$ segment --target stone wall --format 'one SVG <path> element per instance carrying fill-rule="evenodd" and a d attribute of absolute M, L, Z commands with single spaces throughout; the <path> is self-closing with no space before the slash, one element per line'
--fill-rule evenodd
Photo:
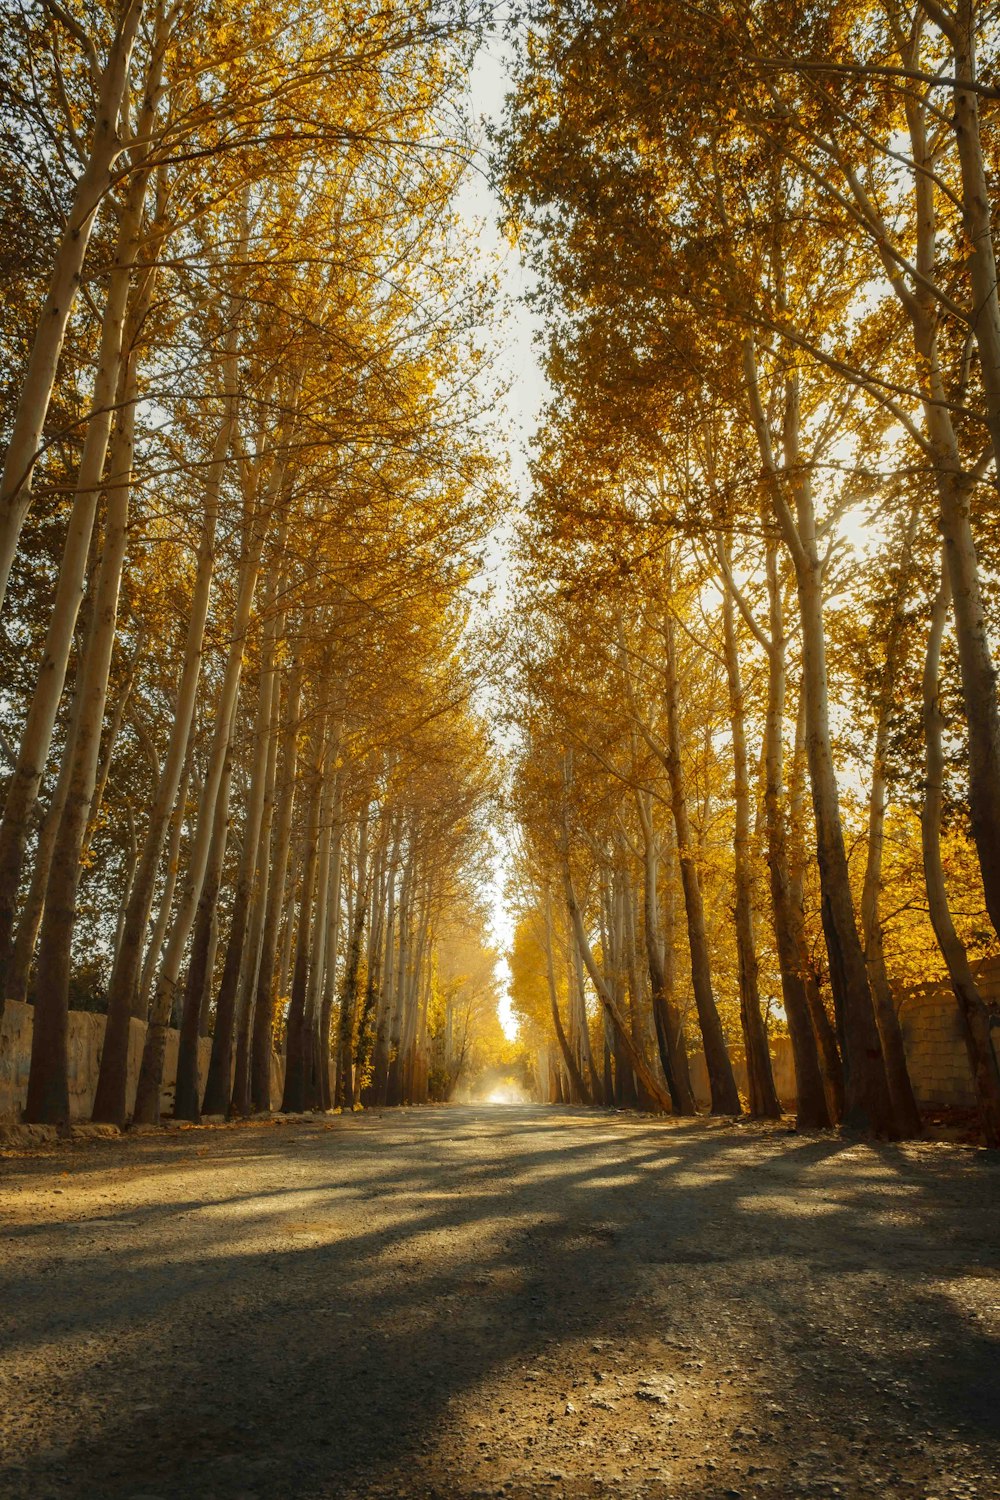
<path fill-rule="evenodd" d="M 922 1108 L 946 1107 L 974 1108 L 975 1098 L 958 1009 L 950 988 L 931 984 L 910 991 L 901 1003 L 900 1018 L 914 1093 Z M 18 1117 L 26 1099 L 32 1033 L 32 1007 L 8 1001 L 0 1031 L 0 1117 Z M 69 1020 L 69 1078 L 71 1119 L 89 1119 L 97 1079 L 105 1026 L 103 1015 L 72 1011 Z M 797 1093 L 789 1038 L 781 1035 L 770 1040 L 777 1093 L 786 1109 L 794 1109 Z M 999 958 L 982 966 L 978 977 L 985 997 L 995 1010 L 994 1044 L 1000 1057 L 1000 962 Z M 144 1023 L 134 1019 L 130 1024 L 127 1100 L 129 1114 L 133 1106 L 145 1033 Z M 167 1035 L 161 1111 L 165 1118 L 172 1112 L 179 1033 L 171 1029 Z M 692 1082 L 697 1103 L 705 1109 L 711 1103 L 704 1055 L 699 1051 L 690 1058 Z M 280 1101 L 284 1071 L 283 1058 L 272 1056 L 271 1096 L 274 1102 Z M 741 1094 L 747 1096 L 746 1068 L 742 1058 L 735 1058 L 734 1069 Z M 201 1077 L 206 1078 L 211 1045 L 210 1038 L 199 1043 Z"/>
<path fill-rule="evenodd" d="M 787 1036 L 770 1037 L 770 1046 L 775 1084 L 779 1098 L 785 1107 L 793 1110 L 796 1100 L 796 1088 L 793 1059 L 790 1041 Z M 708 1109 L 710 1105 L 710 1092 L 707 1068 L 703 1052 L 699 1050 L 689 1058 L 692 1085 L 696 1101 L 700 1107 Z M 748 1085 L 746 1064 L 742 1057 L 735 1057 L 732 1062 L 738 1090 L 745 1101 L 748 1096 Z"/>
<path fill-rule="evenodd" d="M 941 996 L 931 988 L 907 995 L 900 1010 L 900 1020 L 914 1094 L 919 1105 L 964 1108 L 975 1108 L 975 1096 L 957 1003 L 943 1004 Z"/>
<path fill-rule="evenodd" d="M 937 984 L 918 987 L 903 997 L 899 1014 L 911 1080 L 919 1106 L 928 1109 L 937 1107 L 974 1108 L 976 1101 L 957 1002 L 949 986 Z M 783 1036 L 770 1039 L 776 1088 L 783 1105 L 792 1110 L 797 1102 L 790 1040 Z M 995 1010 L 993 1042 L 1000 1058 L 1000 958 L 982 965 L 977 976 L 985 999 Z M 707 1108 L 710 1101 L 707 1071 L 703 1055 L 700 1051 L 691 1058 L 691 1074 L 697 1103 Z M 741 1094 L 747 1098 L 746 1068 L 742 1059 L 734 1059 L 734 1069 Z"/>
<path fill-rule="evenodd" d="M 0 1030 L 0 1117 L 18 1117 L 25 1103 L 30 1062 L 33 1007 L 8 1000 Z M 94 1013 L 71 1011 L 69 1018 L 69 1083 L 71 1120 L 89 1119 L 95 1093 L 105 1028 L 105 1016 Z M 145 1023 L 132 1019 L 130 1026 L 127 1091 L 127 1111 L 131 1113 L 134 1103 L 145 1033 Z M 161 1111 L 165 1118 L 172 1112 L 178 1048 L 178 1032 L 172 1029 L 167 1031 Z M 283 1059 L 272 1057 L 271 1099 L 280 1100 L 283 1083 Z M 206 1037 L 198 1043 L 201 1078 L 206 1078 L 212 1042 Z"/>
<path fill-rule="evenodd" d="M 900 1007 L 900 1020 L 915 1096 L 922 1107 L 974 1108 L 976 1102 L 971 1072 L 966 1051 L 959 1008 L 950 988 L 938 985 L 919 986 L 906 994 Z M 1000 959 L 993 959 L 980 966 L 977 977 L 981 993 L 994 1012 L 993 1046 L 1000 1057 Z"/>

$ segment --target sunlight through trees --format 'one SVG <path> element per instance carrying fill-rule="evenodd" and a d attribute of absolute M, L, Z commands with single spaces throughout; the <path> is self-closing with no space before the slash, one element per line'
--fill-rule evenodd
<path fill-rule="evenodd" d="M 821 3 L 611 0 L 491 9 L 444 1 L 218 7 L 201 0 L 30 0 L 5 7 L 0 175 L 3 215 L 0 717 L 0 999 L 32 1006 L 28 1122 L 67 1121 L 70 1011 L 106 1014 L 93 1119 L 156 1124 L 175 1030 L 177 1118 L 449 1100 L 493 1069 L 500 1093 L 662 1111 L 781 1117 L 774 1041 L 788 1038 L 799 1124 L 909 1137 L 922 1129 L 899 1015 L 905 994 L 934 981 L 954 991 L 985 1140 L 1000 1147 L 997 1015 L 982 976 L 1000 946 L 1000 727 L 996 657 L 1000 316 L 996 261 L 1000 31 L 995 4 Z M 500 353 L 519 315 L 460 197 L 470 172 L 490 174 L 497 215 L 529 269 L 545 391 L 534 434 L 505 432 Z M 482 129 L 468 79 L 484 41 L 511 58 L 505 112 Z M 489 899 L 503 848 L 512 945 L 502 956 Z M 520 1038 L 512 1044 L 497 1020 L 504 957 Z M 523 495 L 509 454 L 533 441 Z M 503 547 L 499 599 L 486 575 Z"/>
<path fill-rule="evenodd" d="M 997 14 L 976 4 L 692 6 L 682 4 L 529 5 L 499 158 L 511 231 L 534 263 L 552 399 L 543 415 L 519 546 L 519 608 L 509 677 L 519 747 L 511 792 L 518 833 L 519 942 L 556 946 L 551 1027 L 574 1095 L 650 1105 L 689 1109 L 688 1056 L 697 1033 L 715 1113 L 739 1110 L 730 1057 L 742 1057 L 751 1114 L 778 1113 L 762 1005 L 792 1040 L 800 1123 L 838 1122 L 903 1136 L 920 1130 L 897 1014 L 903 985 L 947 973 L 958 1001 L 984 1129 L 1000 1145 L 1000 1073 L 973 961 L 997 950 L 1000 734 L 995 666 L 997 405 L 1000 345 L 995 249 Z M 536 1028 L 544 1023 L 539 987 L 515 975 L 520 1007 Z M 581 963 L 601 1004 L 596 1037 L 588 1037 Z"/>

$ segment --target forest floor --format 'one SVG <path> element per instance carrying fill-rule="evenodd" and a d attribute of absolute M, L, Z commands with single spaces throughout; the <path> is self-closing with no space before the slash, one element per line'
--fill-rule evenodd
<path fill-rule="evenodd" d="M 712 1122 L 681 1123 L 574 1109 L 486 1107 L 414 1110 L 36 1147 L 0 1159 L 0 1494 L 12 1500 L 85 1497 L 89 1500 L 320 1500 L 324 1497 L 676 1497 L 680 1500 L 995 1496 L 1000 1465 L 1000 1159 L 951 1144 L 883 1146 Z"/>

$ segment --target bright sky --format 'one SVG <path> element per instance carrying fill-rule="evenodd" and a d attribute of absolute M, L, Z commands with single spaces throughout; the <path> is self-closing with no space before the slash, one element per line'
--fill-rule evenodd
<path fill-rule="evenodd" d="M 518 252 L 512 248 L 499 230 L 500 204 L 488 185 L 485 158 L 481 170 L 470 174 L 460 198 L 460 210 L 476 228 L 482 257 L 491 266 L 499 265 L 502 285 L 507 301 L 496 333 L 501 380 L 509 386 L 500 425 L 505 435 L 511 481 L 520 497 L 525 497 L 528 483 L 527 450 L 545 394 L 545 383 L 531 342 L 536 325 L 521 299 L 529 282 Z M 479 54 L 470 83 L 471 105 L 481 123 L 499 123 L 502 117 L 504 97 L 509 85 L 502 42 L 496 37 Z M 492 887 L 493 937 L 502 951 L 508 947 L 513 935 L 513 920 L 505 905 L 503 890 L 505 876 L 502 829 L 497 829 L 497 856 Z M 487 570 L 494 592 L 491 608 L 502 611 L 508 599 L 507 529 L 502 526 L 496 529 L 488 550 Z M 515 1026 L 505 991 L 500 1008 L 500 1019 L 508 1036 L 514 1036 Z M 505 960 L 499 967 L 505 986 L 508 972 Z"/>
<path fill-rule="evenodd" d="M 485 156 L 480 170 L 471 172 L 460 198 L 460 210 L 475 228 L 483 260 L 491 268 L 499 264 L 502 285 L 508 301 L 496 335 L 501 378 L 509 387 L 500 426 L 505 435 L 510 478 L 521 501 L 526 501 L 529 482 L 527 463 L 529 445 L 546 392 L 546 384 L 533 348 L 533 335 L 538 325 L 522 301 L 531 280 L 517 252 L 499 231 L 500 203 L 488 184 Z M 506 62 L 510 54 L 497 37 L 479 53 L 470 84 L 471 107 L 482 124 L 502 122 L 504 97 L 510 85 Z M 513 916 L 504 903 L 505 845 L 504 829 L 496 828 L 497 853 L 492 884 L 492 937 L 502 952 L 508 949 L 513 937 Z M 497 527 L 488 550 L 487 572 L 494 591 L 490 608 L 501 612 L 508 601 L 508 527 Z M 862 510 L 843 517 L 838 532 L 858 551 L 878 543 Z M 499 1016 L 507 1034 L 513 1038 L 516 1028 L 505 989 L 509 972 L 505 959 L 498 966 L 504 987 Z"/>

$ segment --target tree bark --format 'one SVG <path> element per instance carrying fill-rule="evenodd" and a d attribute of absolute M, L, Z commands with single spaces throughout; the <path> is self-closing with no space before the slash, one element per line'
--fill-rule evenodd
<path fill-rule="evenodd" d="M 198 1123 L 201 1117 L 201 1092 L 199 1041 L 204 1032 L 203 1017 L 207 1022 L 218 933 L 217 907 L 229 830 L 232 769 L 232 729 L 214 814 L 211 844 L 194 923 L 180 1026 L 173 1118 Z"/>
<path fill-rule="evenodd" d="M 332 863 L 327 921 L 326 960 L 319 1025 L 317 1063 L 319 1073 L 321 1105 L 324 1110 L 332 1108 L 333 1098 L 330 1081 L 331 1051 L 331 1025 L 333 1006 L 336 994 L 338 947 L 341 920 L 343 851 L 344 833 L 342 780 L 338 772 L 336 782 Z"/>
<path fill-rule="evenodd" d="M 184 887 L 164 953 L 148 1026 L 139 1077 L 134 1118 L 137 1123 L 157 1123 L 166 1034 L 182 960 L 201 894 L 211 842 L 215 806 L 229 744 L 243 666 L 246 639 L 261 558 L 266 522 L 256 513 L 247 518 L 246 550 L 242 559 L 233 626 L 224 675 L 219 694 L 214 735 Z M 279 477 L 272 486 L 273 495 L 280 484 Z"/>
<path fill-rule="evenodd" d="M 278 742 L 280 737 L 280 685 L 276 669 L 271 671 L 270 710 L 264 801 L 255 854 L 255 877 L 245 957 L 240 973 L 236 1026 L 236 1052 L 230 1113 L 247 1117 L 251 1111 L 251 1056 L 255 998 L 260 969 L 264 922 L 270 884 L 270 858 L 276 787 Z M 275 627 L 275 639 L 280 637 L 283 625 L 280 621 Z"/>
<path fill-rule="evenodd" d="M 628 1021 L 624 1008 L 625 988 L 623 969 L 623 951 L 618 882 L 613 879 L 605 863 L 600 869 L 600 893 L 602 968 L 605 980 L 619 1014 Z M 638 1102 L 635 1075 L 629 1061 L 629 1054 L 625 1049 L 623 1036 L 613 1029 L 612 1034 L 612 1048 L 614 1063 L 614 1103 L 619 1108 L 635 1108 Z M 629 1025 L 629 1038 L 632 1048 L 636 1046 L 633 1030 Z"/>
<path fill-rule="evenodd" d="M 354 1051 L 357 1016 L 358 982 L 363 935 L 367 909 L 368 879 L 368 842 L 369 804 L 365 802 L 360 813 L 355 897 L 341 1000 L 335 1106 L 352 1110 L 358 1098 L 354 1070 Z"/>
<path fill-rule="evenodd" d="M 552 946 L 552 927 L 551 894 L 546 885 L 544 907 L 544 921 L 547 982 L 554 1027 L 557 1039 L 566 1067 L 579 1101 L 590 1106 L 594 1102 L 566 1036 L 559 1010 Z"/>
<path fill-rule="evenodd" d="M 142 966 L 141 978 L 133 1010 L 134 1017 L 144 1022 L 148 1015 L 150 998 L 171 914 L 177 877 L 180 867 L 180 849 L 187 810 L 187 794 L 191 771 L 190 755 L 185 764 L 169 826 L 164 863 L 164 881 L 156 917 Z M 120 946 L 124 933 L 124 924 L 118 941 Z"/>
<path fill-rule="evenodd" d="M 233 1030 L 240 973 L 246 957 L 246 942 L 266 792 L 271 738 L 272 697 L 274 682 L 274 636 L 276 623 L 273 611 L 269 611 L 264 627 L 253 744 L 253 758 L 239 861 L 233 896 L 233 911 L 216 1008 L 215 1026 L 203 1106 L 205 1114 L 222 1115 L 228 1111 L 232 1092 Z"/>
<path fill-rule="evenodd" d="M 588 1025 L 586 1006 L 585 977 L 584 963 L 571 925 L 567 937 L 572 973 L 572 982 L 576 1015 L 576 1023 L 580 1041 L 581 1065 L 586 1071 L 593 1100 L 598 1105 L 605 1103 L 601 1076 L 595 1065 Z"/>
<path fill-rule="evenodd" d="M 379 1099 L 380 1104 L 398 1104 L 400 1100 L 400 1060 L 404 1014 L 404 988 L 409 959 L 409 948 L 415 853 L 414 848 L 415 831 L 411 826 L 408 832 L 408 849 L 403 869 L 398 910 L 398 937 L 389 1025 L 388 1066 L 384 1097 Z"/>
<path fill-rule="evenodd" d="M 72 508 L 36 683 L 21 736 L 15 768 L 8 785 L 0 827 L 0 1020 L 8 987 L 8 975 L 13 959 L 13 927 L 30 821 L 49 754 L 54 726 L 62 697 L 80 607 L 86 591 L 87 568 L 123 362 L 134 265 L 141 241 L 144 205 L 150 173 L 141 166 L 148 154 L 148 144 L 140 147 L 121 216 L 104 313 L 94 386 Z M 158 36 L 138 123 L 140 137 L 150 137 L 161 95 L 162 44 Z M 0 604 L 14 554 L 5 562 L 0 554 Z M 23 503 L 26 515 L 31 475 L 14 509 Z"/>
<path fill-rule="evenodd" d="M 897 277 L 892 281 L 911 323 L 925 426 L 938 491 L 939 527 L 945 544 L 964 707 L 968 729 L 970 813 L 987 908 L 993 927 L 1000 935 L 1000 708 L 979 565 L 971 519 L 972 484 L 962 456 L 940 359 L 939 310 L 930 287 L 938 256 L 934 176 L 937 166 L 934 146 L 928 141 L 925 109 L 908 93 L 905 105 L 914 163 L 916 265 L 922 279 L 912 293 L 906 291 Z M 972 87 L 955 89 L 953 122 L 960 160 L 963 220 L 973 251 L 969 259 L 973 301 L 970 331 L 976 339 L 995 463 L 1000 439 L 1000 310 L 988 191 L 983 167 L 977 93 Z M 975 82 L 975 10 L 970 0 L 959 0 L 950 35 L 955 51 L 956 77 L 969 85 Z"/>
<path fill-rule="evenodd" d="M 687 922 L 693 988 L 709 1078 L 712 1113 L 730 1115 L 741 1114 L 741 1104 L 713 993 L 704 909 L 687 804 L 687 796 L 682 762 L 675 636 L 673 618 L 668 612 L 665 621 L 664 685 L 667 733 L 666 762 Z"/>
<path fill-rule="evenodd" d="M 980 369 L 988 423 L 995 455 L 1000 455 L 1000 303 L 997 262 L 992 223 L 993 209 L 984 159 L 977 87 L 976 32 L 977 5 L 974 0 L 956 0 L 952 39 L 955 57 L 955 76 L 960 86 L 955 90 L 952 123 L 955 132 L 962 183 L 962 215 L 965 232 L 972 251 L 968 258 L 972 297 L 971 325 L 980 356 Z"/>
<path fill-rule="evenodd" d="M 403 831 L 403 821 L 397 812 L 387 874 L 384 954 L 381 977 L 381 998 L 377 1025 L 372 1086 L 372 1099 L 377 1104 L 385 1105 L 388 1085 L 390 1036 L 393 1011 L 394 989 L 394 949 L 396 937 L 397 915 L 396 908 L 397 892 L 396 887 L 400 848 Z"/>
<path fill-rule="evenodd" d="M 415 1084 L 416 1050 L 424 962 L 429 928 L 431 905 L 429 883 L 425 881 L 418 906 L 418 923 L 413 952 L 413 962 L 407 978 L 405 995 L 404 1024 L 401 1042 L 400 1069 L 401 1103 L 415 1103 Z"/>
<path fill-rule="evenodd" d="M 128 903 L 121 941 L 116 952 L 109 989 L 106 1031 L 92 1116 L 95 1121 L 125 1124 L 129 1021 L 136 1011 L 144 942 L 165 840 L 188 752 L 200 677 L 216 552 L 216 535 L 221 484 L 235 426 L 237 411 L 237 318 L 233 312 L 226 338 L 223 415 L 216 438 L 206 481 L 195 576 L 190 605 L 183 663 L 166 757 L 157 788 L 139 864 Z"/>
<path fill-rule="evenodd" d="M 313 927 L 310 975 L 306 998 L 304 1027 L 306 1062 L 306 1108 L 328 1109 L 330 1103 L 324 1097 L 322 1069 L 326 1054 L 321 1048 L 320 1028 L 328 952 L 329 921 L 328 912 L 336 821 L 334 812 L 338 791 L 335 765 L 340 735 L 335 733 L 331 737 L 325 758 L 323 773 L 323 800 L 321 808 L 319 857 L 317 869 L 315 913 Z M 373 983 L 372 972 L 370 967 L 369 980 Z"/>
<path fill-rule="evenodd" d="M 267 896 L 255 997 L 251 1053 L 251 1102 L 254 1111 L 265 1112 L 271 1109 L 270 1081 L 275 1005 L 274 975 L 279 931 L 285 900 L 296 786 L 297 750 L 302 684 L 302 666 L 296 659 L 289 682 L 282 737 L 274 832 L 271 850 Z"/>
<path fill-rule="evenodd" d="M 73 696 L 66 733 L 66 739 L 58 777 L 38 837 L 29 889 L 23 905 L 14 943 L 12 962 L 8 975 L 6 998 L 22 1002 L 26 999 L 31 968 L 43 915 L 45 895 L 54 847 L 64 809 L 73 767 L 71 748 L 75 740 L 81 705 L 79 686 Z M 81 655 L 86 656 L 90 631 L 88 622 Z"/>
<path fill-rule="evenodd" d="M 389 855 L 388 845 L 389 825 L 381 815 L 378 822 L 380 828 L 374 874 L 370 882 L 365 994 L 362 1006 L 355 1052 L 356 1092 L 362 1104 L 371 1097 L 373 1055 L 376 1047 L 376 1023 L 381 1004 L 379 977 L 382 967 L 382 947 L 384 936 L 386 887 Z"/>
<path fill-rule="evenodd" d="M 925 745 L 925 794 L 921 817 L 922 848 L 930 917 L 958 1004 L 986 1145 L 1000 1150 L 1000 1069 L 992 1042 L 989 1011 L 983 1001 L 950 912 L 940 845 L 940 832 L 946 759 L 943 744 L 943 722 L 939 704 L 939 679 L 941 644 L 948 612 L 950 584 L 946 567 L 932 613 L 922 686 Z"/>
<path fill-rule="evenodd" d="M 747 1068 L 750 1115 L 760 1118 L 780 1118 L 782 1111 L 774 1083 L 768 1040 L 761 1009 L 758 979 L 759 972 L 754 925 L 754 882 L 751 843 L 752 811 L 745 720 L 745 700 L 740 665 L 733 595 L 727 580 L 731 575 L 730 558 L 725 554 L 722 590 L 724 651 L 728 683 L 734 771 L 734 807 L 735 915 L 741 1018 Z"/>
<path fill-rule="evenodd" d="M 833 1123 L 832 1102 L 835 1096 L 834 1083 L 823 1063 L 818 1037 L 812 1022 L 806 987 L 808 980 L 801 906 L 795 907 L 788 858 L 788 812 L 785 795 L 783 726 L 786 694 L 785 640 L 775 542 L 768 540 L 766 554 L 769 606 L 768 681 L 764 741 L 765 775 L 764 808 L 771 911 L 782 986 L 782 995 L 793 1055 L 797 1095 L 797 1124 L 800 1129 L 827 1128 Z"/>
<path fill-rule="evenodd" d="M 31 503 L 31 482 L 68 322 L 78 295 L 84 263 L 96 214 L 111 185 L 113 164 L 126 145 L 117 131 L 127 91 L 132 54 L 142 12 L 142 0 L 124 0 L 99 84 L 94 130 L 89 157 L 77 182 L 52 269 L 46 297 L 41 310 L 12 426 L 0 484 L 0 603 L 2 607 L 21 529 Z"/>
<path fill-rule="evenodd" d="M 634 1045 L 625 1021 L 592 952 L 583 922 L 569 866 L 568 834 L 564 809 L 561 839 L 561 852 L 565 896 L 567 907 L 580 952 L 614 1035 L 620 1037 L 622 1046 L 632 1068 L 659 1110 L 670 1112 L 672 1102 L 669 1093 L 660 1084 Z M 607 1075 L 607 1057 L 604 1069 Z M 612 1097 L 609 1091 L 605 1097 Z"/>
<path fill-rule="evenodd" d="M 620 871 L 621 895 L 623 922 L 630 1023 L 634 1042 L 644 1056 L 648 1056 L 650 1047 L 657 1047 L 655 1024 L 652 1019 L 652 1005 L 645 1006 L 644 966 L 640 965 L 636 928 L 636 897 L 628 865 L 625 861 L 623 850 L 623 861 Z M 641 1085 L 637 1084 L 640 1108 L 648 1110 L 654 1108 L 654 1102 L 646 1098 Z"/>
<path fill-rule="evenodd" d="M 286 1064 L 281 1112 L 301 1112 L 305 1107 L 307 1060 L 311 1053 L 305 1042 L 305 1012 L 309 970 L 321 818 L 324 796 L 323 766 L 325 757 L 326 720 L 324 716 L 314 730 L 313 763 L 310 776 L 310 788 L 302 865 L 302 877 L 292 985 L 286 1030 Z"/>
<path fill-rule="evenodd" d="M 69 1119 L 67 1042 L 70 966 L 83 841 L 95 785 L 103 717 L 116 628 L 121 581 L 126 551 L 137 379 L 133 349 L 122 372 L 121 405 L 112 448 L 103 548 L 95 588 L 94 620 L 87 655 L 81 671 L 81 707 L 73 746 L 68 748 L 73 763 L 47 885 L 41 931 L 30 1071 L 25 1116 L 29 1122 L 62 1123 Z"/>
<path fill-rule="evenodd" d="M 895 1124 L 872 996 L 855 917 L 831 746 L 822 590 L 822 564 L 819 554 L 811 482 L 799 455 L 799 392 L 796 372 L 787 376 L 784 469 L 792 488 L 794 512 L 786 499 L 772 454 L 768 425 L 761 402 L 753 341 L 748 337 L 744 347 L 744 364 L 750 409 L 770 487 L 774 516 L 793 563 L 802 633 L 803 687 L 806 708 L 807 752 L 816 833 L 822 920 L 830 966 L 830 980 L 842 1039 L 845 1077 L 845 1123 L 852 1128 L 893 1137 Z"/>
<path fill-rule="evenodd" d="M 921 1119 L 911 1085 L 900 1026 L 885 965 L 880 905 L 885 818 L 888 800 L 887 762 L 892 704 L 897 684 L 902 635 L 902 599 L 893 601 L 893 611 L 886 642 L 886 654 L 879 696 L 869 807 L 867 856 L 861 901 L 861 914 L 865 955 L 893 1105 L 900 1134 L 905 1137 L 920 1135 Z M 913 510 L 906 540 L 906 557 L 908 562 L 916 516 Z"/>

